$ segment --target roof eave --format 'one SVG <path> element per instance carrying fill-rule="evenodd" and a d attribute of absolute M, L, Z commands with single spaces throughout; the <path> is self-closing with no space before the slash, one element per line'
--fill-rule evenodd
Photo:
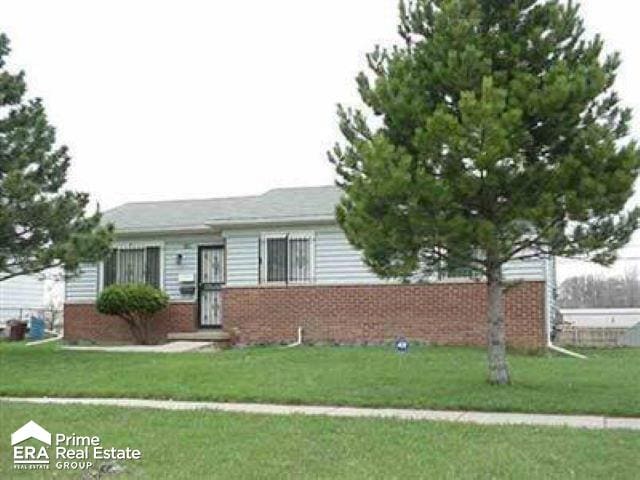
<path fill-rule="evenodd" d="M 178 227 L 164 226 L 137 228 L 116 228 L 115 232 L 117 236 L 136 236 L 170 234 L 187 234 L 210 233 L 215 231 L 219 231 L 224 228 L 245 228 L 269 226 L 284 225 L 329 225 L 338 223 L 333 215 L 313 215 L 315 216 L 279 217 L 269 217 L 261 218 L 217 220 L 207 222 L 203 225 L 185 226 Z"/>
<path fill-rule="evenodd" d="M 118 228 L 116 225 L 115 232 L 116 236 L 129 235 L 138 235 L 161 234 L 188 234 L 209 233 L 212 231 L 211 227 L 204 225 L 198 226 L 167 227 L 154 227 L 136 228 L 138 227 L 130 228 Z"/>
<path fill-rule="evenodd" d="M 211 221 L 206 223 L 207 226 L 218 229 L 223 228 L 244 228 L 281 225 L 317 225 L 334 224 L 337 222 L 335 216 L 331 215 L 313 215 L 315 216 L 269 217 L 261 218 L 239 219 L 217 220 Z"/>

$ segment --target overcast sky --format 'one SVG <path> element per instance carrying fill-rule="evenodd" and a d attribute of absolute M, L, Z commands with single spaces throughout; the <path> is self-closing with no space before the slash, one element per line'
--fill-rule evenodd
<path fill-rule="evenodd" d="M 59 140 L 70 147 L 73 158 L 69 183 L 72 188 L 89 192 L 104 210 L 128 201 L 256 194 L 275 187 L 330 184 L 335 176 L 325 154 L 337 138 L 335 103 L 357 103 L 354 77 L 364 66 L 364 56 L 377 42 L 385 46 L 396 40 L 397 0 L 245 0 L 241 2 L 168 1 L 4 0 L 0 27 L 12 40 L 11 66 L 26 71 L 30 96 L 42 96 L 52 122 L 57 126 Z M 622 51 L 624 61 L 617 86 L 625 103 L 635 108 L 634 135 L 640 133 L 640 49 L 635 1 L 623 0 L 582 0 L 583 13 L 590 31 L 602 33 L 609 49 Z M 592 269 L 580 263 L 560 263 L 560 278 Z M 623 251 L 625 257 L 640 255 L 639 248 Z M 631 264 L 626 261 L 617 271 Z"/>

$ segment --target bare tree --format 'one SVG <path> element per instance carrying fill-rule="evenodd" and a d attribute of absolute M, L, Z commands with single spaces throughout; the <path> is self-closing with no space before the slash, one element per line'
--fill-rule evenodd
<path fill-rule="evenodd" d="M 587 275 L 571 277 L 563 282 L 560 287 L 558 302 L 560 307 L 571 308 L 623 308 L 640 307 L 640 280 L 637 268 L 626 269 L 624 274 L 619 276 L 607 277 L 595 275 Z"/>

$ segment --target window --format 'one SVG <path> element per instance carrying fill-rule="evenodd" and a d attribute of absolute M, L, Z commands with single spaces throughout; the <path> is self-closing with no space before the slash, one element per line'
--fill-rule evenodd
<path fill-rule="evenodd" d="M 104 262 L 103 275 L 103 283 L 104 287 L 114 284 L 137 283 L 145 283 L 160 288 L 160 247 L 145 247 L 141 248 L 113 249 Z"/>
<path fill-rule="evenodd" d="M 288 251 L 287 244 L 288 240 L 285 236 L 284 238 L 266 238 L 266 253 L 267 263 L 266 282 L 287 282 L 287 257 Z"/>
<path fill-rule="evenodd" d="M 446 266 L 438 271 L 438 280 L 453 279 L 479 279 L 480 275 L 476 270 L 467 267 L 451 268 L 447 269 Z"/>
<path fill-rule="evenodd" d="M 446 261 L 442 260 L 441 259 L 435 273 L 438 280 L 457 279 L 467 279 L 478 280 L 482 275 L 475 269 L 468 266 L 460 266 L 448 265 Z"/>
<path fill-rule="evenodd" d="M 312 236 L 308 234 L 277 234 L 275 235 L 266 235 L 262 241 L 263 246 L 264 258 L 261 259 L 263 272 L 262 278 L 265 283 L 304 283 L 312 281 L 313 259 L 312 250 Z"/>

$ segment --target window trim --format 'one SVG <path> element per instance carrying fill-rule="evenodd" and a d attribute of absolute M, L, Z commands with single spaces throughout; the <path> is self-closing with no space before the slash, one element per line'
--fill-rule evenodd
<path fill-rule="evenodd" d="M 314 231 L 276 231 L 272 232 L 264 232 L 260 235 L 259 256 L 259 285 L 283 286 L 292 285 L 304 285 L 315 284 L 316 278 L 315 266 L 316 248 L 316 236 Z M 267 281 L 268 251 L 266 243 L 268 239 L 281 239 L 287 237 L 287 259 L 289 252 L 289 239 L 307 239 L 310 241 L 309 280 L 299 281 L 293 281 L 289 280 L 289 263 L 287 260 L 286 271 L 287 280 L 283 281 Z"/>
<path fill-rule="evenodd" d="M 165 280 L 165 242 L 161 241 L 128 241 L 126 242 L 114 242 L 111 247 L 112 250 L 130 250 L 152 248 L 159 248 L 159 275 L 160 291 L 166 291 Z M 98 264 L 98 293 L 104 291 L 104 261 L 100 261 Z"/>

